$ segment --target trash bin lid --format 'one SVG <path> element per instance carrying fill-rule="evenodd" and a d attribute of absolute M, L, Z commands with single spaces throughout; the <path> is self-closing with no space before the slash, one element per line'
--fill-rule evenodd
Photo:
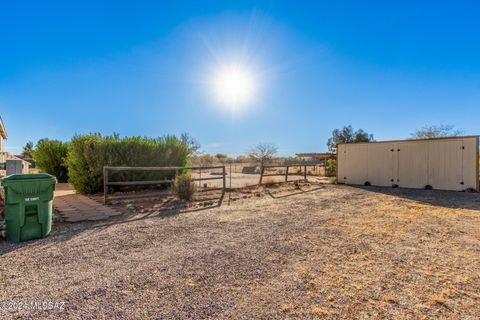
<path fill-rule="evenodd" d="M 44 173 L 42 174 L 15 174 L 8 176 L 4 178 L 0 181 L 3 186 L 5 182 L 9 183 L 14 182 L 12 183 L 19 182 L 25 182 L 29 181 L 34 182 L 40 182 L 41 180 L 46 181 L 51 181 L 52 183 L 56 183 L 56 178 L 53 176 L 49 174 Z"/>

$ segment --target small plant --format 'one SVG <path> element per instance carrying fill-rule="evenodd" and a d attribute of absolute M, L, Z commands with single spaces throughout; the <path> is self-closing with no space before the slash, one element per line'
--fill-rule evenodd
<path fill-rule="evenodd" d="M 325 176 L 332 176 L 336 175 L 336 159 L 329 159 L 327 162 L 327 166 L 325 174 L 327 175 Z"/>
<path fill-rule="evenodd" d="M 173 191 L 177 195 L 179 199 L 188 201 L 192 200 L 193 196 L 194 195 L 196 191 L 196 187 L 194 183 L 194 181 L 190 174 L 183 174 L 181 175 L 180 175 L 175 179 Z"/>
<path fill-rule="evenodd" d="M 433 296 L 431 299 L 431 301 L 435 304 L 442 305 L 446 304 L 446 302 L 444 298 L 439 296 Z"/>
<path fill-rule="evenodd" d="M 280 307 L 280 311 L 286 313 L 288 313 L 294 311 L 295 307 L 293 305 L 289 304 L 281 304 Z"/>

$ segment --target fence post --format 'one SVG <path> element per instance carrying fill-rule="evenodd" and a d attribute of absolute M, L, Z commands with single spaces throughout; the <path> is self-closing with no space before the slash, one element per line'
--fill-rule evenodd
<path fill-rule="evenodd" d="M 262 164 L 261 169 L 261 174 L 259 182 L 259 185 L 263 184 L 262 183 L 264 172 L 264 167 Z"/>
<path fill-rule="evenodd" d="M 286 168 L 285 181 L 286 183 L 288 181 L 288 177 L 289 167 L 287 164 Z"/>
<path fill-rule="evenodd" d="M 199 186 L 201 189 L 201 183 L 202 173 L 202 169 L 200 166 L 199 173 Z"/>
<path fill-rule="evenodd" d="M 107 204 L 108 190 L 108 171 L 106 167 L 104 165 L 103 169 L 103 173 L 104 191 L 104 204 Z"/>
<path fill-rule="evenodd" d="M 179 170 L 177 169 L 175 169 L 175 175 L 171 182 L 171 188 L 174 189 L 175 187 L 175 181 L 176 181 L 179 174 Z"/>
<path fill-rule="evenodd" d="M 304 180 L 307 180 L 307 167 L 305 164 L 304 169 Z"/>
<path fill-rule="evenodd" d="M 224 164 L 222 169 L 223 175 L 223 193 L 225 193 L 226 189 L 226 169 Z"/>

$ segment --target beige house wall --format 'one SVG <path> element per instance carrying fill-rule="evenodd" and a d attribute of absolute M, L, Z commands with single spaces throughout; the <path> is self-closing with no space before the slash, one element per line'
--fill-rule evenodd
<path fill-rule="evenodd" d="M 393 158 L 394 152 L 390 151 L 396 147 L 393 143 L 377 143 L 379 144 L 364 145 L 368 147 L 367 178 L 371 185 L 382 186 L 391 186 L 393 182 L 392 180 L 394 176 L 394 167 Z"/>
<path fill-rule="evenodd" d="M 337 181 L 341 183 L 346 183 L 345 178 L 346 180 L 346 144 L 339 144 L 337 147 L 337 171 L 336 175 L 337 177 Z"/>
<path fill-rule="evenodd" d="M 368 145 L 362 144 L 358 144 L 356 145 L 347 145 L 346 160 L 346 176 L 351 180 L 356 182 L 361 181 L 366 181 L 368 178 L 367 171 L 368 173 Z"/>
<path fill-rule="evenodd" d="M 395 177 L 395 184 L 407 188 L 423 188 L 428 185 L 428 163 L 429 159 L 428 148 L 429 141 L 420 141 L 418 142 L 413 141 L 409 142 L 397 143 L 396 158 L 397 156 L 397 173 Z"/>
<path fill-rule="evenodd" d="M 368 182 L 372 185 L 381 186 L 389 186 L 396 185 L 407 188 L 424 188 L 429 185 L 434 189 L 459 191 L 471 188 L 479 191 L 478 180 L 478 137 L 455 137 L 440 139 L 392 141 L 368 143 L 340 144 L 337 150 L 338 164 L 337 181 L 341 183 L 362 185 Z"/>

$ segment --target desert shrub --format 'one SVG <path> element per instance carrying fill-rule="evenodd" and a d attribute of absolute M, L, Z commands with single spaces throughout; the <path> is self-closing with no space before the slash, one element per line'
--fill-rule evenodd
<path fill-rule="evenodd" d="M 215 165 L 219 165 L 220 162 L 218 157 L 209 154 L 206 154 L 202 155 L 195 155 L 189 158 L 189 164 L 193 166 L 204 166 Z"/>
<path fill-rule="evenodd" d="M 177 195 L 179 199 L 188 201 L 192 200 L 193 196 L 194 195 L 196 191 L 196 187 L 193 179 L 190 174 L 183 174 L 176 177 L 173 190 L 176 195 Z"/>
<path fill-rule="evenodd" d="M 68 168 L 67 170 L 66 160 L 68 152 L 68 143 L 56 140 L 42 139 L 38 141 L 35 149 L 32 154 L 34 160 L 36 164 L 42 171 L 50 174 L 56 177 L 59 182 L 66 182 L 68 179 Z"/>
<path fill-rule="evenodd" d="M 100 192 L 103 187 L 103 166 L 185 166 L 190 150 L 186 144 L 174 136 L 167 136 L 155 139 L 136 137 L 129 137 L 121 138 L 117 135 L 105 136 L 98 134 L 91 134 L 87 135 L 78 135 L 73 138 L 70 144 L 67 161 L 69 171 L 70 181 L 77 191 L 84 194 L 91 194 Z M 110 174 L 108 179 L 112 181 L 145 180 L 155 180 L 170 179 L 174 177 L 175 172 L 129 172 L 123 171 Z"/>
<path fill-rule="evenodd" d="M 332 176 L 336 175 L 336 159 L 329 159 L 327 162 L 327 170 L 326 175 L 328 176 Z"/>
<path fill-rule="evenodd" d="M 301 158 L 295 157 L 277 157 L 273 159 L 273 162 L 280 165 L 292 165 L 300 163 L 302 163 L 303 160 Z"/>

